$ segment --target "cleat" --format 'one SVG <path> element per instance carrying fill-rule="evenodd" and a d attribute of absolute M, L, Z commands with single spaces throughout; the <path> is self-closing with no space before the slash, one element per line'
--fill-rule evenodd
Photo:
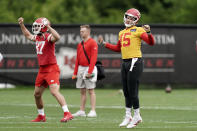
<path fill-rule="evenodd" d="M 134 116 L 132 120 L 127 126 L 127 128 L 133 128 L 137 126 L 138 124 L 142 122 L 142 119 L 140 115 L 134 115 Z"/>
<path fill-rule="evenodd" d="M 125 116 L 124 120 L 122 122 L 119 126 L 120 127 L 126 126 L 131 122 L 132 118 L 131 116 Z"/>
<path fill-rule="evenodd" d="M 75 113 L 71 115 L 75 116 L 73 117 L 83 116 L 81 117 L 86 117 L 85 111 L 80 110 Z"/>
<path fill-rule="evenodd" d="M 73 117 L 71 113 L 69 112 L 64 112 L 64 118 L 61 119 L 60 122 L 68 122 L 68 121 L 73 119 Z"/>
<path fill-rule="evenodd" d="M 88 113 L 87 117 L 97 117 L 97 115 L 95 111 L 93 110 L 92 110 Z"/>
<path fill-rule="evenodd" d="M 30 122 L 46 122 L 46 118 L 44 114 L 44 116 L 42 115 L 38 115 L 36 119 L 35 119 Z"/>

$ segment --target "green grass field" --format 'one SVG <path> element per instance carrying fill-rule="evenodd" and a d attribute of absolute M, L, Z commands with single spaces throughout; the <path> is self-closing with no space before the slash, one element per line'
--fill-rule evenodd
<path fill-rule="evenodd" d="M 33 123 L 29 121 L 36 117 L 37 113 L 36 107 L 34 103 L 33 92 L 33 87 L 28 87 L 26 88 L 4 89 L 0 89 L 0 131 L 68 131 L 114 131 L 125 130 L 148 131 L 197 131 L 197 89 L 179 89 L 173 90 L 170 94 L 165 93 L 163 89 L 141 89 L 140 94 L 141 114 L 143 119 L 143 123 L 139 124 L 136 128 L 132 129 L 120 128 L 118 126 L 121 121 L 122 121 L 125 110 L 124 109 L 124 97 L 119 89 L 96 89 L 97 101 L 97 110 L 98 118 L 76 118 L 71 121 L 67 123 L 61 123 L 59 122 L 63 115 L 62 110 L 55 100 L 50 94 L 49 90 L 47 89 L 44 94 L 45 112 L 47 116 L 47 122 L 43 123 Z M 75 89 L 62 89 L 61 92 L 65 97 L 67 101 L 69 108 L 72 113 L 76 112 L 79 108 L 79 101 L 80 97 L 79 90 Z M 90 108 L 89 99 L 88 95 L 87 107 L 86 112 L 89 112 Z"/>

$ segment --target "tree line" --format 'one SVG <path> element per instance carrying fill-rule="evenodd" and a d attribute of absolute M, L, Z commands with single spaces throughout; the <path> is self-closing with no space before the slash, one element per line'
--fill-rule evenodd
<path fill-rule="evenodd" d="M 83 23 L 92 24 L 123 24 L 123 16 L 126 10 L 130 8 L 137 8 L 141 13 L 141 19 L 139 23 L 142 24 L 146 23 L 151 24 L 197 24 L 197 10 L 196 6 L 197 4 L 197 0 L 0 0 L 0 6 L 1 4 L 0 13 L 0 23 L 17 23 L 17 19 L 21 16 L 25 18 L 25 23 L 32 23 L 36 18 L 41 17 L 45 17 L 49 19 L 53 24 L 85 24 Z"/>

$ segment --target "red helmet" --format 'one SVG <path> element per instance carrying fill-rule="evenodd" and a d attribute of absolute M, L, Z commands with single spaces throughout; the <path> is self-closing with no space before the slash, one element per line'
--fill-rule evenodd
<path fill-rule="evenodd" d="M 32 32 L 37 35 L 37 34 L 47 32 L 45 31 L 49 31 L 48 30 L 46 26 L 46 24 L 49 24 L 50 26 L 50 23 L 48 19 L 43 17 L 36 19 L 32 26 Z"/>
<path fill-rule="evenodd" d="M 132 9 L 127 10 L 124 15 L 124 23 L 126 27 L 129 27 L 133 25 L 137 25 L 136 24 L 139 20 L 141 16 L 140 12 L 136 9 L 134 8 L 130 8 Z M 132 22 L 129 24 L 126 23 L 127 16 L 130 16 L 134 18 L 133 22 Z"/>

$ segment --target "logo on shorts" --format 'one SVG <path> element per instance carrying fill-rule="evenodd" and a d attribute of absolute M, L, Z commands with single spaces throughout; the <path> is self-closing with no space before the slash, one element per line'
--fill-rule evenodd
<path fill-rule="evenodd" d="M 51 80 L 51 82 L 54 82 L 54 80 Z"/>

